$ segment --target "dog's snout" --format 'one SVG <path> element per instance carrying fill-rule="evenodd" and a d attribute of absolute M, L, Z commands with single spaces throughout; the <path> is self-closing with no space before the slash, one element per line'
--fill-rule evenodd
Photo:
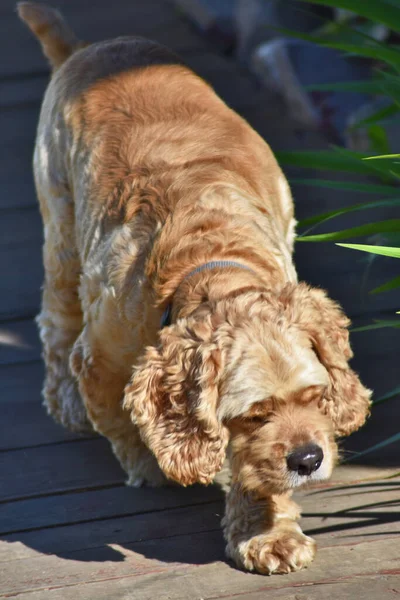
<path fill-rule="evenodd" d="M 324 456 L 323 453 L 322 448 L 315 444 L 309 444 L 298 448 L 289 454 L 287 458 L 287 465 L 289 470 L 297 472 L 300 475 L 310 475 L 320 467 Z"/>

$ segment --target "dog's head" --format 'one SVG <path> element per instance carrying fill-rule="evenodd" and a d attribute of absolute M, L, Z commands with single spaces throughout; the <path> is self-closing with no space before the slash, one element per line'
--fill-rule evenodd
<path fill-rule="evenodd" d="M 335 435 L 347 435 L 362 425 L 368 413 L 370 392 L 364 388 L 347 363 L 352 355 L 348 341 L 348 321 L 337 305 L 320 290 L 289 284 L 278 294 L 250 292 L 220 301 L 161 331 L 159 346 L 148 348 L 125 391 L 124 405 L 140 429 L 143 439 L 153 453 L 167 476 L 185 485 L 196 482 L 209 483 L 221 467 L 230 441 L 233 476 L 245 489 L 281 493 L 311 480 L 325 479 L 330 476 L 336 457 Z"/>

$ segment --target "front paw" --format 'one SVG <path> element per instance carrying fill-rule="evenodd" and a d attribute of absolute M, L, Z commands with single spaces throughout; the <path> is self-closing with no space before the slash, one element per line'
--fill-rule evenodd
<path fill-rule="evenodd" d="M 159 473 L 150 474 L 144 475 L 139 474 L 135 472 L 129 474 L 128 478 L 125 483 L 128 486 L 136 488 L 145 487 L 149 487 L 154 488 L 159 487 L 163 487 L 168 486 L 169 482 L 163 473 L 160 470 Z"/>
<path fill-rule="evenodd" d="M 281 530 L 255 536 L 246 541 L 242 541 L 233 549 L 227 546 L 227 555 L 234 560 L 238 566 L 250 571 L 256 571 L 262 574 L 270 575 L 275 573 L 283 574 L 309 567 L 314 558 L 316 550 L 316 544 L 314 540 L 301 532 L 300 528 L 297 526 L 287 527 Z"/>

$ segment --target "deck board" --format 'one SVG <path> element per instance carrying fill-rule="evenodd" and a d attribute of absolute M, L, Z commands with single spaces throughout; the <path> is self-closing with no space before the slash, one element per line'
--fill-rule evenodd
<path fill-rule="evenodd" d="M 33 361 L 37 361 L 41 355 L 41 348 L 36 324 L 31 318 L 14 321 L 12 320 L 0 322 L 0 366 L 10 365 L 20 363 L 29 363 Z M 41 285 L 38 280 L 38 287 Z"/>
<path fill-rule="evenodd" d="M 148 515 L 147 527 L 149 531 L 154 528 L 151 524 L 152 519 L 156 518 L 152 513 L 174 508 L 195 505 L 205 506 L 222 498 L 222 494 L 216 487 L 206 488 L 198 486 L 186 489 L 171 486 L 164 489 L 134 489 L 121 485 L 110 488 L 91 491 L 76 492 L 64 495 L 53 495 L 37 498 L 6 503 L 2 507 L 0 518 L 0 534 L 8 536 L 17 532 L 23 533 L 39 529 L 61 527 L 86 523 L 86 527 L 77 526 L 74 546 L 70 546 L 72 529 L 65 530 L 66 535 L 62 535 L 61 528 L 56 536 L 58 549 L 71 550 L 87 548 L 93 545 L 93 534 L 98 545 L 100 527 L 98 523 L 95 531 L 90 523 L 94 521 L 127 520 L 134 515 L 144 513 Z M 55 550 L 53 534 L 47 542 L 47 552 Z M 159 517 L 159 521 L 166 527 L 170 521 L 170 514 Z M 143 535 L 143 530 L 139 535 L 136 531 L 137 527 L 134 523 L 130 530 L 139 540 Z M 44 549 L 43 530 L 38 535 Z M 103 537 L 102 544 L 106 543 L 107 538 Z M 179 512 L 175 512 L 175 519 L 179 516 Z"/>
<path fill-rule="evenodd" d="M 204 588 L 209 589 L 209 585 L 204 585 L 201 579 L 194 582 L 190 573 L 185 573 L 177 579 L 172 572 L 171 577 L 155 574 L 144 577 L 140 585 L 134 576 L 120 579 L 79 585 L 78 590 L 76 586 L 59 589 L 50 589 L 18 595 L 17 598 L 29 600 L 75 600 L 78 591 L 80 600 L 107 600 L 114 598 L 129 600 L 152 600 L 156 597 L 162 600 L 185 600 L 189 599 L 218 600 L 228 600 L 232 599 L 243 600 L 265 600 L 267 593 L 267 598 L 290 600 L 330 600 L 335 597 L 344 600 L 352 600 L 356 597 L 393 600 L 397 600 L 400 588 L 398 581 L 398 575 L 374 575 L 364 574 L 354 581 L 332 579 L 315 585 L 311 582 L 294 586 L 289 585 L 271 589 L 267 585 L 255 587 L 250 591 L 235 591 L 238 587 L 216 584 L 210 595 L 205 595 Z M 211 578 L 215 575 L 213 571 L 204 572 L 203 567 L 199 573 L 199 577 Z M 158 587 L 153 581 L 159 582 Z"/>
<path fill-rule="evenodd" d="M 0 408 L 2 416 L 0 420 L 0 451 L 27 448 L 32 446 L 45 445 L 78 439 L 83 439 L 82 435 L 70 432 L 54 422 L 54 420 L 48 416 L 42 403 L 41 390 L 43 382 L 44 370 L 42 362 L 38 359 L 27 363 L 0 366 Z"/>
<path fill-rule="evenodd" d="M 14 0 L 2 0 L 0 12 L 4 33 L 0 39 L 0 54 L 8 58 L 0 64 L 0 125 L 1 129 L 0 184 L 0 418 L 0 598 L 11 596 L 23 600 L 194 600 L 283 598 L 287 600 L 355 599 L 388 600 L 399 598 L 400 477 L 387 478 L 400 470 L 398 456 L 390 446 L 362 461 L 380 468 L 360 465 L 337 470 L 334 482 L 295 494 L 303 509 L 302 527 L 316 538 L 320 549 L 311 569 L 288 576 L 267 578 L 237 571 L 224 557 L 224 544 L 219 522 L 223 513 L 222 493 L 215 487 L 135 489 L 124 486 L 124 475 L 112 453 L 108 442 L 98 436 L 83 436 L 65 431 L 48 417 L 41 401 L 43 369 L 38 331 L 33 319 L 39 308 L 43 271 L 41 261 L 42 228 L 33 186 L 32 153 L 41 100 L 50 73 L 36 40 L 14 14 Z M 327 148 L 326 142 L 316 132 L 300 130 L 290 119 L 283 118 L 284 108 L 274 95 L 261 90 L 236 63 L 209 44 L 177 13 L 169 0 L 119 1 L 97 0 L 87 6 L 79 0 L 57 0 L 57 4 L 81 39 L 93 41 L 118 35 L 146 35 L 180 52 L 188 65 L 214 86 L 217 92 L 267 139 L 273 149 Z M 331 244 L 319 246 L 297 244 L 296 261 L 300 277 L 328 289 L 331 296 L 341 301 L 357 326 L 378 318 L 391 319 L 399 306 L 397 293 L 369 297 L 365 292 L 397 274 L 397 263 L 380 257 L 366 270 L 366 257 L 344 251 Z M 351 335 L 355 354 L 354 367 L 379 397 L 397 385 L 400 338 L 398 331 L 385 329 Z M 398 431 L 400 404 L 394 402 L 377 406 L 367 426 L 344 443 L 345 450 L 353 453 Z M 294 187 L 298 218 L 365 200 L 362 196 Z M 365 221 L 390 218 L 394 211 L 386 210 L 365 215 Z M 339 229 L 361 222 L 354 214 L 336 222 Z M 289 177 L 300 173 L 288 168 Z"/>
<path fill-rule="evenodd" d="M 43 496 L 50 493 L 62 493 L 70 490 L 95 488 L 123 483 L 125 476 L 119 464 L 110 451 L 108 440 L 98 438 L 86 440 L 77 440 L 73 443 L 55 444 L 51 447 L 43 446 L 8 451 L 0 453 L 0 472 L 8 479 L 8 484 L 0 489 L 0 502 L 15 500 L 36 496 Z"/>
<path fill-rule="evenodd" d="M 60 559 L 56 555 L 34 557 L 18 560 L 19 577 L 17 581 L 7 563 L 0 564 L 0 572 L 4 593 L 9 594 L 26 593 L 30 591 L 61 587 L 79 586 L 79 594 L 82 585 L 96 582 L 109 583 L 109 593 L 118 598 L 116 580 L 120 582 L 129 577 L 129 597 L 136 600 L 143 600 L 148 598 L 175 599 L 197 598 L 195 593 L 201 593 L 201 598 L 209 599 L 225 595 L 233 595 L 240 590 L 241 594 L 260 592 L 272 594 L 285 588 L 286 593 L 308 585 L 321 586 L 325 584 L 362 581 L 374 574 L 383 582 L 385 576 L 396 576 L 400 574 L 397 545 L 386 540 L 364 541 L 322 548 L 312 568 L 292 574 L 288 577 L 274 577 L 266 578 L 260 575 L 249 575 L 232 568 L 223 558 L 223 545 L 220 532 L 216 529 L 214 531 L 184 534 L 179 534 L 173 537 L 119 545 L 103 546 L 89 550 L 63 554 L 63 571 L 57 569 Z M 340 572 L 332 567 L 340 563 Z"/>

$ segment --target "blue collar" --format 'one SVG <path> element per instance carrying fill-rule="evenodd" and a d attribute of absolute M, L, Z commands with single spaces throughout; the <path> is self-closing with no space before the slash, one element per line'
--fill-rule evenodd
<path fill-rule="evenodd" d="M 181 283 L 192 276 L 205 270 L 211 270 L 217 268 L 223 268 L 228 267 L 239 268 L 254 272 L 251 268 L 247 266 L 237 262 L 228 260 L 222 260 L 220 261 L 211 261 L 203 264 L 197 267 L 186 275 L 183 279 Z M 161 329 L 170 325 L 171 325 L 172 305 L 172 302 L 170 302 L 164 311 L 161 320 L 160 325 Z"/>

